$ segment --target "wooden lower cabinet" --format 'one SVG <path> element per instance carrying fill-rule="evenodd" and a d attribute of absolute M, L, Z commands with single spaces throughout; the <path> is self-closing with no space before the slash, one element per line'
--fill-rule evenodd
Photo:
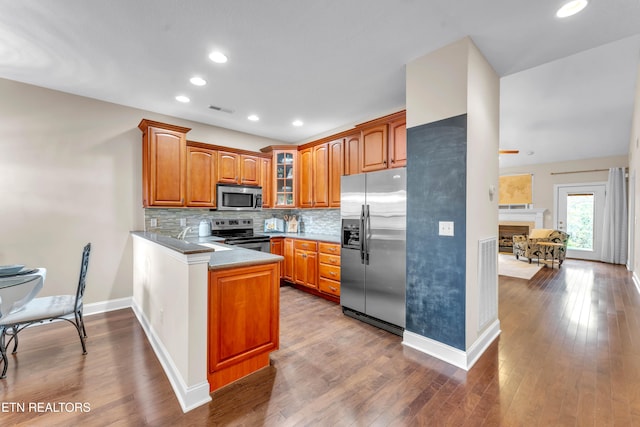
<path fill-rule="evenodd" d="M 209 271 L 208 308 L 208 370 L 207 375 L 211 392 L 218 389 L 257 370 L 269 365 L 269 353 L 279 348 L 279 268 L 277 263 L 261 265 L 215 270 Z"/>
<path fill-rule="evenodd" d="M 293 281 L 294 277 L 294 239 L 290 238 L 284 238 L 284 266 L 282 275 L 285 280 Z"/>
<path fill-rule="evenodd" d="M 284 268 L 283 278 L 285 282 L 290 284 L 297 288 L 339 304 L 340 290 L 340 244 L 293 238 L 284 238 Z"/>
<path fill-rule="evenodd" d="M 312 288 L 317 288 L 317 241 L 301 240 L 296 239 L 294 242 L 294 282 L 301 285 Z"/>
<path fill-rule="evenodd" d="M 340 296 L 340 270 L 340 245 L 331 243 L 321 242 L 319 244 L 319 277 L 318 281 L 319 289 L 322 292 L 337 296 Z"/>
<path fill-rule="evenodd" d="M 284 256 L 284 238 L 280 237 L 275 237 L 270 239 L 270 253 L 282 256 Z M 279 270 L 280 272 L 279 275 L 281 279 L 284 275 L 284 261 L 279 261 Z"/>

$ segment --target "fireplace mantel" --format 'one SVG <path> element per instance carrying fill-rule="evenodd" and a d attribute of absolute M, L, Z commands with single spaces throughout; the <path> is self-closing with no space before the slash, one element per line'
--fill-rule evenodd
<path fill-rule="evenodd" d="M 521 222 L 534 223 L 536 228 L 543 228 L 545 208 L 532 208 L 528 209 L 499 209 L 499 222 Z"/>

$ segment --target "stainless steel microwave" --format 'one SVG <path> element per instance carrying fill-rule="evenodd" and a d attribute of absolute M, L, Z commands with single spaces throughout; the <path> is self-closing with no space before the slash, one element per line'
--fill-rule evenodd
<path fill-rule="evenodd" d="M 217 210 L 250 211 L 262 209 L 262 187 L 254 186 L 237 185 L 227 184 L 217 184 Z"/>

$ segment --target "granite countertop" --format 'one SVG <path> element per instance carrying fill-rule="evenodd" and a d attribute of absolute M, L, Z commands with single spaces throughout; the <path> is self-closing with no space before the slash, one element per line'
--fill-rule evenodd
<path fill-rule="evenodd" d="M 215 236 L 207 237 L 195 237 L 182 240 L 160 234 L 140 231 L 134 231 L 130 234 L 138 236 L 185 255 L 211 252 L 211 257 L 209 261 L 209 269 L 212 270 L 233 267 L 239 267 L 277 262 L 284 259 L 282 256 L 223 244 L 223 239 Z M 230 250 L 216 251 L 212 248 L 200 245 L 197 243 L 214 243 Z"/>
<path fill-rule="evenodd" d="M 272 237 L 284 237 L 302 239 L 319 241 L 333 243 L 341 243 L 340 235 L 327 234 L 311 233 L 298 233 L 276 232 L 266 232 L 262 234 Z"/>

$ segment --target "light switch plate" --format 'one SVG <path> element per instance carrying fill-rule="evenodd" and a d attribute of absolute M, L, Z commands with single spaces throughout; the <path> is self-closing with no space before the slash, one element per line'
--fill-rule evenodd
<path fill-rule="evenodd" d="M 180 226 L 186 226 L 186 218 L 180 218 Z"/>
<path fill-rule="evenodd" d="M 452 221 L 440 221 L 439 224 L 439 235 L 442 236 L 454 236 L 454 222 Z"/>
<path fill-rule="evenodd" d="M 150 227 L 157 227 L 157 219 L 155 218 L 151 218 L 150 221 Z"/>

